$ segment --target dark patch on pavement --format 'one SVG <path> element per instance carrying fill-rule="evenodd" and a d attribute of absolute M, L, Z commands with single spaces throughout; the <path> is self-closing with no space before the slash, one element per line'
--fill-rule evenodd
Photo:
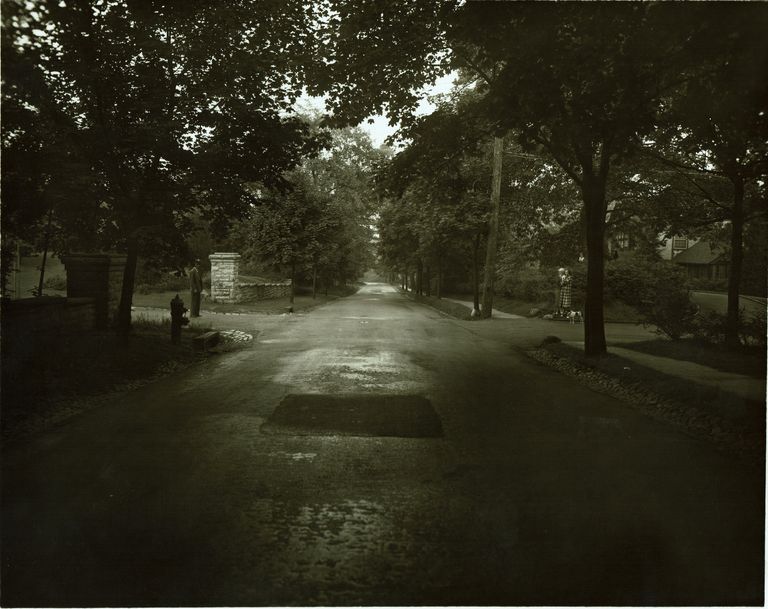
<path fill-rule="evenodd" d="M 263 433 L 286 435 L 336 435 L 402 437 L 442 437 L 443 433 L 441 422 L 429 400 L 421 396 L 403 395 L 339 394 L 333 395 L 311 394 L 288 394 L 261 427 Z"/>

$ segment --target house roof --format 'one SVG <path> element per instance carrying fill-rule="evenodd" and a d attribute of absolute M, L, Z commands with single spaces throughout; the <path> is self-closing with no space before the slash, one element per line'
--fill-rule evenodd
<path fill-rule="evenodd" d="M 723 258 L 725 253 L 723 248 L 718 246 L 712 247 L 708 241 L 699 241 L 674 257 L 673 261 L 680 264 L 713 264 L 717 262 L 724 262 Z"/>

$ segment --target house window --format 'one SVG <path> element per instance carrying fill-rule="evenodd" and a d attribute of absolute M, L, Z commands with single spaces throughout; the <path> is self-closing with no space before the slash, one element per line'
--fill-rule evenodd
<path fill-rule="evenodd" d="M 629 236 L 625 233 L 618 233 L 615 238 L 615 242 L 617 247 L 617 249 L 624 250 L 628 249 L 630 245 Z"/>
<path fill-rule="evenodd" d="M 674 237 L 672 241 L 672 250 L 684 250 L 688 248 L 688 239 L 684 237 Z"/>

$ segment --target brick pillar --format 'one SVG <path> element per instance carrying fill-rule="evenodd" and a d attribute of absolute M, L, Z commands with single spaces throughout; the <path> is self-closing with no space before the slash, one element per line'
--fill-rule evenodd
<path fill-rule="evenodd" d="M 208 256 L 211 264 L 211 298 L 214 302 L 231 303 L 237 302 L 239 297 L 238 282 L 240 260 L 241 256 L 236 253 L 215 253 Z"/>
<path fill-rule="evenodd" d="M 95 326 L 102 329 L 109 327 L 114 324 L 120 300 L 123 274 L 127 256 L 111 254 L 78 254 L 63 255 L 61 259 L 65 267 L 67 276 L 67 298 L 74 298 L 87 297 L 95 299 Z"/>

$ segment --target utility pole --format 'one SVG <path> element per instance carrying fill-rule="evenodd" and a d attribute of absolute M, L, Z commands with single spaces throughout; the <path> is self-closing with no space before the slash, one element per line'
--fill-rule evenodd
<path fill-rule="evenodd" d="M 491 214 L 489 222 L 485 267 L 484 272 L 484 282 L 481 314 L 482 318 L 490 318 L 492 314 L 497 246 L 500 199 L 503 145 L 504 141 L 503 137 L 494 137 L 492 186 L 491 195 Z"/>

